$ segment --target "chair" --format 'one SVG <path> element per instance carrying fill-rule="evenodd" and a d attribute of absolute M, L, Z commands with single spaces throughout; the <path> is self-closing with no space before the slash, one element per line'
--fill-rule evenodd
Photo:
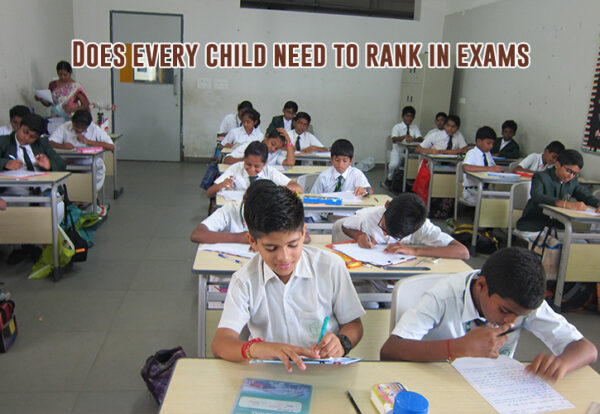
<path fill-rule="evenodd" d="M 305 174 L 298 177 L 297 176 L 296 182 L 302 187 L 304 192 L 310 192 L 315 182 L 319 175 L 320 174 L 314 173 L 312 174 Z"/>
<path fill-rule="evenodd" d="M 462 161 L 456 165 L 456 179 L 455 196 L 454 215 L 454 219 L 456 223 L 458 216 L 458 207 L 459 203 L 464 204 L 471 207 L 475 207 L 475 204 L 468 200 L 462 197 L 463 191 L 464 174 L 462 169 L 463 165 Z"/>
<path fill-rule="evenodd" d="M 600 199 L 600 189 L 597 190 L 593 192 L 593 196 Z"/>
<path fill-rule="evenodd" d="M 516 167 L 518 166 L 521 161 L 522 160 L 516 160 L 518 161 L 511 162 L 508 166 L 507 171 L 509 172 L 513 172 Z"/>
<path fill-rule="evenodd" d="M 332 243 L 338 243 L 340 242 L 352 240 L 352 238 L 351 238 L 344 233 L 342 229 L 343 222 L 347 219 L 347 217 L 345 218 L 341 218 L 334 222 L 332 230 Z"/>
<path fill-rule="evenodd" d="M 509 203 L 509 215 L 508 228 L 507 247 L 510 247 L 512 243 L 512 236 L 513 234 L 522 239 L 527 241 L 528 239 L 516 229 L 513 231 L 514 223 L 514 212 L 519 209 L 521 214 L 530 197 L 531 185 L 531 181 L 526 181 L 513 185 L 511 188 Z"/>

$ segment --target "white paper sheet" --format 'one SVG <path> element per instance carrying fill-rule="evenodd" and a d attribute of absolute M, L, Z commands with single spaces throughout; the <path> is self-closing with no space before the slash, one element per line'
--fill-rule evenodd
<path fill-rule="evenodd" d="M 51 92 L 49 89 L 44 89 L 40 90 L 36 90 L 35 92 L 35 96 L 36 96 L 41 99 L 42 99 L 47 102 L 52 103 L 53 103 Z"/>
<path fill-rule="evenodd" d="M 596 216 L 600 216 L 600 213 L 596 213 L 596 209 L 591 207 L 588 207 L 583 213 L 587 214 L 588 215 Z"/>
<path fill-rule="evenodd" d="M 221 196 L 226 200 L 231 201 L 242 201 L 245 191 L 229 190 L 223 190 L 217 193 Z"/>
<path fill-rule="evenodd" d="M 296 151 L 295 154 L 296 156 L 301 155 L 299 156 L 305 155 L 309 156 L 310 155 L 314 155 L 325 158 L 330 158 L 331 156 L 331 152 L 315 152 L 311 154 L 311 153 L 308 154 L 300 152 L 301 151 Z"/>
<path fill-rule="evenodd" d="M 1 175 L 13 178 L 27 178 L 37 176 L 46 175 L 49 173 L 45 172 L 40 172 L 30 171 L 25 169 L 22 169 L 18 170 L 10 170 L 2 171 L 0 174 Z"/>
<path fill-rule="evenodd" d="M 501 356 L 497 359 L 483 358 L 462 358 L 455 360 L 452 364 L 465 379 L 501 414 L 529 414 L 574 408 L 572 404 L 559 394 L 539 377 L 524 374 L 525 366 L 520 362 L 506 356 Z"/>
<path fill-rule="evenodd" d="M 353 192 L 349 191 L 343 191 L 341 192 L 321 193 L 320 196 L 326 197 L 330 197 L 339 198 L 342 200 L 343 204 L 354 203 L 362 203 L 363 199 L 360 197 L 355 196 Z"/>
<path fill-rule="evenodd" d="M 511 173 L 499 173 L 485 172 L 484 175 L 489 178 L 493 178 L 509 180 L 521 180 L 521 176 L 517 174 Z"/>
<path fill-rule="evenodd" d="M 249 251 L 250 245 L 246 244 L 236 243 L 215 243 L 211 244 L 205 244 L 199 245 L 198 250 L 212 251 L 229 254 L 241 257 L 247 258 L 251 258 L 257 253 Z"/>
<path fill-rule="evenodd" d="M 363 248 L 358 245 L 358 243 L 345 243 L 341 244 L 333 245 L 334 250 L 338 251 L 358 261 L 370 263 L 379 266 L 384 266 L 401 263 L 410 260 L 415 259 L 415 256 L 411 256 L 399 254 L 391 254 L 382 252 L 388 245 L 377 245 L 370 249 Z"/>

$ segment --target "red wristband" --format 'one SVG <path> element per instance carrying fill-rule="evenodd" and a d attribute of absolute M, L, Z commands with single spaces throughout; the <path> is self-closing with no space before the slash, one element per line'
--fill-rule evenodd
<path fill-rule="evenodd" d="M 450 349 L 450 339 L 447 339 L 446 341 L 446 345 L 448 357 L 448 360 L 451 361 L 454 359 L 452 356 Z"/>
<path fill-rule="evenodd" d="M 241 354 L 244 359 L 250 359 L 250 356 L 248 355 L 248 351 L 251 345 L 258 342 L 264 342 L 264 340 L 263 339 L 258 337 L 250 340 L 244 343 L 241 349 Z"/>

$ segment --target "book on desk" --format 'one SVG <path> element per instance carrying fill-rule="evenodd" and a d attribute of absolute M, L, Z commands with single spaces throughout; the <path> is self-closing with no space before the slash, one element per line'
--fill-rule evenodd
<path fill-rule="evenodd" d="M 312 385 L 291 382 L 252 378 L 245 378 L 240 389 L 232 414 L 265 414 L 277 412 L 291 412 L 301 414 L 308 414 L 309 412 L 312 389 Z"/>

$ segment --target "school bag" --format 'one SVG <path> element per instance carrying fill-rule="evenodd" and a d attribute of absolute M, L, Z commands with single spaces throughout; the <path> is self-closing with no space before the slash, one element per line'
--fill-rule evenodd
<path fill-rule="evenodd" d="M 14 343 L 16 339 L 18 329 L 16 317 L 14 312 L 15 306 L 14 301 L 9 299 L 10 295 L 1 291 L 0 292 L 0 353 L 5 353 Z"/>
<path fill-rule="evenodd" d="M 186 357 L 186 354 L 181 346 L 171 349 L 163 349 L 148 357 L 141 370 L 141 375 L 146 384 L 148 389 L 158 404 L 162 404 L 176 361 L 180 358 Z"/>
<path fill-rule="evenodd" d="M 71 241 L 74 247 L 74 253 L 72 257 L 72 262 L 79 262 L 86 261 L 89 247 L 88 243 L 80 234 L 76 227 L 76 223 L 73 219 L 72 213 L 72 209 L 69 208 L 72 204 L 69 199 L 66 184 L 63 189 L 63 194 L 65 209 L 64 224 L 65 232 Z"/>
<path fill-rule="evenodd" d="M 491 254 L 499 249 L 499 240 L 493 235 L 491 231 L 483 229 L 479 229 L 476 241 L 476 252 L 483 254 Z M 452 234 L 453 238 L 469 248 L 471 247 L 473 231 L 473 225 L 467 224 L 462 224 L 460 225 L 456 225 Z"/>

